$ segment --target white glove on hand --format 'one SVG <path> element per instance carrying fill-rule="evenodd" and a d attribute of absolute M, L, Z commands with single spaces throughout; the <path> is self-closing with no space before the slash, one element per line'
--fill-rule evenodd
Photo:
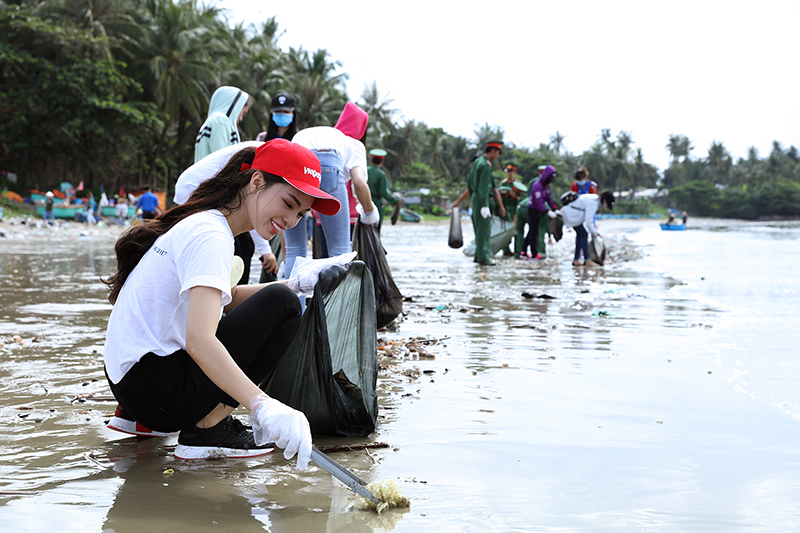
<path fill-rule="evenodd" d="M 549 210 L 548 210 L 547 214 L 551 219 L 555 219 L 557 217 L 557 213 L 555 211 Z"/>
<path fill-rule="evenodd" d="M 481 217 L 485 219 L 490 217 L 491 215 L 490 207 L 486 206 L 480 209 L 480 213 Z"/>
<path fill-rule="evenodd" d="M 360 220 L 362 224 L 369 225 L 376 225 L 379 221 L 379 213 L 374 203 L 371 204 L 372 210 L 369 212 L 365 213 L 361 204 L 356 204 L 356 209 L 360 216 Z"/>
<path fill-rule="evenodd" d="M 276 276 L 277 280 L 281 280 L 285 279 L 285 262 L 281 262 L 280 266 L 278 268 Z"/>
<path fill-rule="evenodd" d="M 262 445 L 273 441 L 277 447 L 284 449 L 284 456 L 288 461 L 297 453 L 297 468 L 304 471 L 309 463 L 312 446 L 310 427 L 304 414 L 262 393 L 252 399 L 249 406 L 251 423 L 256 444 Z"/>
<path fill-rule="evenodd" d="M 286 285 L 297 294 L 310 292 L 318 281 L 319 275 L 324 269 L 332 265 L 344 265 L 352 261 L 357 256 L 356 252 L 351 252 L 334 257 L 314 260 L 303 257 L 297 257 Z"/>

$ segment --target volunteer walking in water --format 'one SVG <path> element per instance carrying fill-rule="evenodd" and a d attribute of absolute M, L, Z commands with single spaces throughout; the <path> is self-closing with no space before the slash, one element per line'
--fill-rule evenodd
<path fill-rule="evenodd" d="M 305 276 L 271 284 L 236 286 L 239 271 L 234 260 L 234 237 L 255 228 L 266 240 L 297 223 L 310 208 L 332 215 L 340 210 L 340 202 L 320 189 L 320 162 L 308 149 L 278 138 L 258 147 L 247 147 L 236 153 L 218 173 L 198 186 L 187 202 L 166 212 L 149 223 L 129 228 L 116 243 L 117 272 L 107 280 L 113 305 L 104 350 L 105 371 L 114 396 L 131 419 L 159 432 L 180 431 L 175 456 L 182 459 L 255 456 L 271 452 L 272 443 L 283 449 L 286 459 L 298 454 L 297 467 L 306 468 L 311 450 L 311 436 L 305 415 L 265 395 L 258 386 L 276 365 L 294 338 L 300 323 L 300 304 L 295 293 L 313 287 L 323 267 L 310 269 Z M 239 404 L 249 406 L 252 432 L 230 415 Z"/>

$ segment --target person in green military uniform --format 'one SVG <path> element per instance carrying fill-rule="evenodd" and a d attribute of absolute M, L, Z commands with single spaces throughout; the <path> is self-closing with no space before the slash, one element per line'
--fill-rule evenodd
<path fill-rule="evenodd" d="M 382 168 L 387 152 L 382 149 L 371 149 L 370 154 L 372 164 L 367 168 L 368 184 L 373 200 L 374 201 L 380 201 L 376 199 L 384 198 L 390 205 L 394 206 L 399 204 L 402 205 L 402 201 L 393 195 L 388 186 L 388 180 L 386 175 Z M 383 209 L 379 207 L 378 212 L 379 216 L 378 229 L 379 233 L 382 224 L 383 214 Z"/>
<path fill-rule="evenodd" d="M 489 202 L 494 193 L 495 188 L 494 179 L 492 175 L 492 162 L 496 161 L 502 152 L 503 141 L 491 141 L 486 144 L 484 155 L 477 158 L 473 164 L 467 182 L 472 205 L 472 217 L 475 234 L 476 247 L 474 261 L 482 265 L 494 265 L 489 256 L 489 242 L 491 230 L 491 225 L 490 221 L 491 213 Z M 505 217 L 505 209 L 501 204 L 499 208 L 501 217 Z"/>
<path fill-rule="evenodd" d="M 518 206 L 521 199 L 527 200 L 527 196 L 528 188 L 517 175 L 517 169 L 516 165 L 512 163 L 507 163 L 504 168 L 506 178 L 501 181 L 497 189 L 501 198 L 506 211 L 505 221 L 515 223 L 519 235 L 519 221 Z M 521 238 L 515 240 L 514 252 L 510 249 L 510 245 L 503 249 L 503 256 L 519 256 L 522 246 Z M 527 220 L 527 211 L 522 222 L 523 228 Z M 524 239 L 524 229 L 522 234 Z"/>

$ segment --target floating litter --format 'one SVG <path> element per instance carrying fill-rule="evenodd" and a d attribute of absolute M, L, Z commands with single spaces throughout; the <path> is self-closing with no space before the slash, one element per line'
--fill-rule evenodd
<path fill-rule="evenodd" d="M 357 496 L 357 505 L 362 509 L 371 509 L 375 510 L 380 514 L 384 509 L 400 507 L 410 507 L 410 499 L 402 495 L 402 488 L 399 484 L 392 480 L 375 481 L 365 487 L 369 490 L 378 501 L 377 503 L 371 501 L 361 496 Z"/>

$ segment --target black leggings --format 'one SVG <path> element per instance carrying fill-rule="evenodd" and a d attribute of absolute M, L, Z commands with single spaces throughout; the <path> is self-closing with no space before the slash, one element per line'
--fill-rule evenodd
<path fill-rule="evenodd" d="M 538 250 L 538 236 L 541 219 L 544 214 L 544 212 L 529 206 L 528 209 L 528 222 L 529 228 L 528 233 L 523 242 L 523 252 L 527 252 L 530 246 L 533 257 L 536 257 Z"/>
<path fill-rule="evenodd" d="M 152 430 L 170 432 L 189 427 L 205 417 L 220 403 L 233 407 L 240 405 L 210 380 L 184 349 L 167 356 L 158 356 L 152 353 L 147 354 L 129 370 L 118 384 L 109 383 L 115 398 L 137 421 Z M 260 384 L 275 367 L 294 339 L 301 321 L 301 308 L 297 296 L 283 284 L 276 284 L 265 287 L 247 299 L 220 320 L 216 334 L 237 364 L 254 383 Z"/>

